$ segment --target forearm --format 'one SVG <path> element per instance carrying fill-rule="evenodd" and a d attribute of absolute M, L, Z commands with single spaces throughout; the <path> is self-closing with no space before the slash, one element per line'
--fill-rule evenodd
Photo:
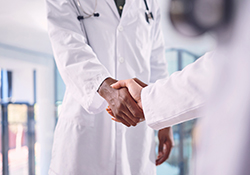
<path fill-rule="evenodd" d="M 182 71 L 177 72 L 173 74 L 167 79 L 157 81 L 156 83 L 149 86 L 143 89 L 141 95 L 142 105 L 145 116 L 146 121 L 148 125 L 155 129 L 159 129 L 186 121 L 195 118 L 200 117 L 200 111 L 204 105 L 206 96 L 210 90 L 211 81 L 211 77 L 213 77 L 213 64 L 214 64 L 212 59 L 213 55 L 210 53 L 201 58 L 196 62 L 188 66 Z"/>
<path fill-rule="evenodd" d="M 104 79 L 110 76 L 108 70 L 103 66 L 90 46 L 88 45 L 85 31 L 84 30 L 77 19 L 77 15 L 75 11 L 75 8 L 70 1 L 64 0 L 60 1 L 46 0 L 47 10 L 48 32 L 51 42 L 57 66 L 63 80 L 67 88 L 72 96 L 85 110 L 91 114 L 99 113 L 104 109 L 105 101 L 101 98 L 97 92 L 99 86 Z M 60 20 L 58 20 L 58 16 L 61 16 Z"/>

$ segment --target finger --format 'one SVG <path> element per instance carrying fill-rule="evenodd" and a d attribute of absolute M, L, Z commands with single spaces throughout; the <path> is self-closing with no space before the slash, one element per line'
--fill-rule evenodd
<path fill-rule="evenodd" d="M 119 120 L 113 117 L 111 119 L 116 122 L 121 123 Z"/>
<path fill-rule="evenodd" d="M 107 110 L 107 111 L 109 114 L 110 115 L 113 117 L 114 117 L 114 115 L 112 111 L 111 110 Z"/>
<path fill-rule="evenodd" d="M 119 115 L 121 116 L 119 117 L 122 117 L 122 119 L 123 119 L 131 125 L 133 126 L 137 126 L 135 125 L 139 122 L 135 119 L 134 118 L 128 110 L 123 110 L 123 113 Z M 117 118 L 119 119 L 121 118 L 119 118 Z"/>
<path fill-rule="evenodd" d="M 109 108 L 106 108 L 107 113 L 108 112 L 113 111 Z"/>
<path fill-rule="evenodd" d="M 109 113 L 110 115 L 114 117 L 114 115 L 112 111 L 112 109 Z"/>
<path fill-rule="evenodd" d="M 171 147 L 172 148 L 168 142 L 164 143 L 163 145 L 161 153 L 160 151 L 159 154 L 156 160 L 156 164 L 157 166 L 161 164 L 167 160 L 171 151 Z"/>
<path fill-rule="evenodd" d="M 138 105 L 132 98 L 133 97 L 131 97 L 126 104 L 126 105 L 128 109 L 135 118 L 139 118 L 140 120 L 140 118 L 144 119 L 144 115 L 142 110 Z"/>
<path fill-rule="evenodd" d="M 141 118 L 139 119 L 139 123 L 145 121 L 145 119 Z"/>
<path fill-rule="evenodd" d="M 163 142 L 159 139 L 158 153 L 160 154 L 164 154 L 163 153 L 164 142 Z"/>
<path fill-rule="evenodd" d="M 164 148 L 163 148 L 165 144 L 161 144 L 160 142 L 159 146 L 158 157 L 157 155 L 156 164 L 157 166 L 164 162 L 163 160 L 165 155 L 164 154 Z"/>
<path fill-rule="evenodd" d="M 114 117 L 112 118 L 111 119 L 117 122 L 118 122 L 122 123 L 117 119 L 116 119 L 111 109 L 109 108 L 107 108 L 106 111 L 112 116 Z M 142 119 L 136 118 L 132 120 L 136 123 L 136 124 L 145 120 L 146 119 Z M 128 112 L 132 115 L 129 111 Z M 130 117 L 133 118 L 135 117 Z"/>
<path fill-rule="evenodd" d="M 129 127 L 132 125 L 129 123 L 125 120 L 124 119 L 119 117 L 118 119 L 120 122 L 128 127 Z"/>
<path fill-rule="evenodd" d="M 135 123 L 133 122 L 130 121 L 132 120 L 128 120 L 126 116 L 122 113 L 121 112 L 120 116 L 115 116 L 113 112 L 112 113 L 112 109 L 108 106 L 109 107 L 105 110 L 115 119 L 117 120 L 113 120 L 118 122 L 121 123 L 122 123 L 128 127 L 130 127 L 132 124 L 134 127 Z"/>
<path fill-rule="evenodd" d="M 121 112 L 120 114 L 115 116 L 115 118 L 128 127 L 129 127 L 133 124 L 135 124 L 130 120 L 128 118 L 128 116 L 127 118 L 125 114 Z"/>
<path fill-rule="evenodd" d="M 166 142 L 166 150 L 165 154 L 166 156 L 166 160 L 169 158 L 172 148 L 173 147 L 171 143 L 170 142 Z M 164 161 L 165 161 L 165 160 L 164 159 Z"/>
<path fill-rule="evenodd" d="M 126 105 L 126 108 L 123 112 L 129 119 L 133 121 L 135 125 L 132 126 L 136 126 L 136 125 L 140 120 L 141 119 L 133 115 L 130 111 Z"/>
<path fill-rule="evenodd" d="M 110 115 L 114 117 L 112 110 L 110 108 L 106 108 L 106 110 Z"/>
<path fill-rule="evenodd" d="M 128 80 L 121 80 L 111 85 L 111 87 L 115 89 L 119 89 L 123 87 L 126 87 L 127 81 Z"/>

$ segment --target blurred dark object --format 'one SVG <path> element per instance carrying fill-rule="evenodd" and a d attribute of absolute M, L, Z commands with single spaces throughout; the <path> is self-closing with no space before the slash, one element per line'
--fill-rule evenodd
<path fill-rule="evenodd" d="M 170 18 L 173 25 L 177 31 L 186 36 L 198 36 L 208 31 L 212 31 L 221 26 L 227 25 L 231 21 L 233 12 L 233 0 L 172 0 L 170 4 Z"/>

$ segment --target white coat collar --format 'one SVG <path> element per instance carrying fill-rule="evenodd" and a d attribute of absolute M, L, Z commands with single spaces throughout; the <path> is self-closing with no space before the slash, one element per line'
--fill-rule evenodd
<path fill-rule="evenodd" d="M 109 5 L 110 7 L 113 11 L 116 17 L 120 20 L 120 15 L 119 14 L 116 6 L 114 0 L 106 0 L 106 1 Z M 123 12 L 122 11 L 122 16 L 125 16 L 127 12 L 128 11 L 130 6 L 134 0 L 126 0 Z"/>
<path fill-rule="evenodd" d="M 122 14 L 122 16 L 126 16 L 126 14 L 129 10 L 131 5 L 134 0 L 124 0 L 126 1 L 125 4 Z"/>
<path fill-rule="evenodd" d="M 120 17 L 116 6 L 114 0 L 106 0 L 106 1 L 109 5 L 110 7 L 113 11 L 116 17 L 120 20 Z"/>

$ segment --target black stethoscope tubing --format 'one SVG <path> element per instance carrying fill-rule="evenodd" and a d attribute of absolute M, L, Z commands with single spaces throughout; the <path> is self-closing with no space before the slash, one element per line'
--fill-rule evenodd
<path fill-rule="evenodd" d="M 144 1 L 146 8 L 145 17 L 147 22 L 150 23 L 149 20 L 150 19 L 154 20 L 153 13 L 149 11 L 148 4 L 147 5 L 147 0 L 144 0 Z"/>
<path fill-rule="evenodd" d="M 144 0 L 144 3 L 146 8 L 145 17 L 147 22 L 150 23 L 149 20 L 150 19 L 154 20 L 152 19 L 154 19 L 153 14 L 154 13 L 150 12 L 147 2 L 147 0 Z M 73 0 L 75 5 L 77 8 L 77 10 L 79 14 L 77 17 L 77 18 L 79 21 L 85 19 L 83 15 L 79 15 L 81 14 L 79 8 L 80 4 L 79 0 L 78 1 L 78 3 L 75 2 L 75 0 Z M 88 18 L 92 16 L 97 17 L 101 16 L 100 15 L 99 13 L 94 12 L 91 14 L 89 14 Z"/>

